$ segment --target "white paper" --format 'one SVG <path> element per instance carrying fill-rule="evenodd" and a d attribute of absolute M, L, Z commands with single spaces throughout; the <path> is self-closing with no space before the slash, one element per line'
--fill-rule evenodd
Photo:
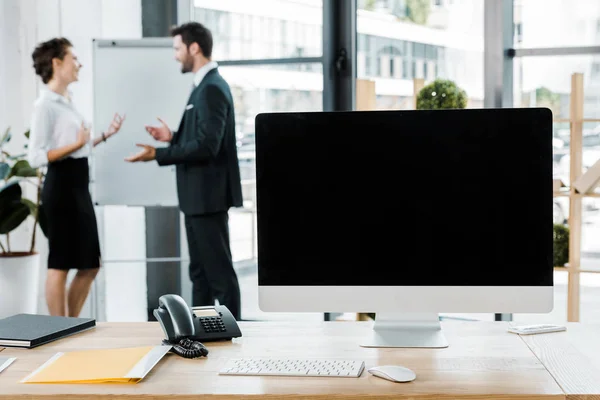
<path fill-rule="evenodd" d="M 11 357 L 0 357 L 0 372 L 1 372 L 8 367 L 11 363 L 15 361 L 16 358 L 15 357 L 9 358 Z"/>
<path fill-rule="evenodd" d="M 147 374 L 163 357 L 167 353 L 171 350 L 172 346 L 170 345 L 157 345 L 141 359 L 129 372 L 125 377 L 128 378 L 143 379 Z"/>

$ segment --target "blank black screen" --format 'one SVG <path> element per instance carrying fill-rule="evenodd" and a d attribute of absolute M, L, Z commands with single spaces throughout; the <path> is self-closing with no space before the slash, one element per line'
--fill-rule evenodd
<path fill-rule="evenodd" d="M 280 113 L 260 114 L 256 117 L 256 158 L 259 285 L 405 286 L 549 286 L 553 285 L 552 170 L 552 115 L 548 109 L 466 109 L 460 110 Z"/>

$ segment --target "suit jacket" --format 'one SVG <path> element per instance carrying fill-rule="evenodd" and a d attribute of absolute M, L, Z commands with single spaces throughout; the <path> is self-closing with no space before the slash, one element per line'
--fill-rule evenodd
<path fill-rule="evenodd" d="M 239 207 L 243 206 L 240 173 L 236 145 L 235 122 L 233 101 L 229 86 L 215 68 L 207 73 L 201 82 L 192 92 L 178 129 L 174 134 L 168 147 L 156 149 L 156 160 L 160 166 L 176 164 L 177 186 L 180 210 L 186 215 L 198 215 L 226 211 L 231 207 Z"/>

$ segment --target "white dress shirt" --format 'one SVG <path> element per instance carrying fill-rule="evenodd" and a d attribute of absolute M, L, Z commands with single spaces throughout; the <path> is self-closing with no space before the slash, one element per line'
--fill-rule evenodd
<path fill-rule="evenodd" d="M 194 75 L 194 85 L 197 87 L 202 81 L 205 76 L 209 71 L 218 67 L 218 64 L 214 61 L 210 61 L 199 69 Z"/>
<path fill-rule="evenodd" d="M 71 102 L 65 97 L 44 87 L 35 103 L 30 129 L 30 138 L 28 150 L 28 161 L 34 169 L 48 164 L 48 151 L 75 143 L 77 139 L 77 134 L 84 119 Z M 91 150 L 91 137 L 89 143 L 66 157 L 79 158 L 87 157 Z M 85 123 L 89 128 L 89 123 Z"/>

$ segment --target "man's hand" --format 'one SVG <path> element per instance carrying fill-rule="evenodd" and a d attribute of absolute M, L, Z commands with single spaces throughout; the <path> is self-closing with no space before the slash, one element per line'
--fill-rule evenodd
<path fill-rule="evenodd" d="M 171 141 L 172 137 L 171 131 L 166 123 L 160 118 L 157 119 L 161 122 L 161 126 L 157 127 L 151 126 L 146 125 L 145 127 L 148 133 L 150 133 L 155 140 L 163 142 L 167 142 Z"/>
<path fill-rule="evenodd" d="M 137 154 L 126 158 L 125 157 L 125 161 L 132 162 L 146 162 L 154 160 L 156 155 L 156 149 L 152 146 L 141 144 L 136 145 L 144 149 Z"/>

